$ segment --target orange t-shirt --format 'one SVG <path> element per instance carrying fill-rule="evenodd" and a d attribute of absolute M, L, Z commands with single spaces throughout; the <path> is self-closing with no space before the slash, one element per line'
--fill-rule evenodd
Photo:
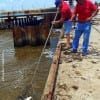
<path fill-rule="evenodd" d="M 63 18 L 65 20 L 69 20 L 71 18 L 72 14 L 71 9 L 68 3 L 67 2 L 63 2 L 60 10 L 61 10 L 61 18 Z"/>
<path fill-rule="evenodd" d="M 85 0 L 84 4 L 77 4 L 74 10 L 74 14 L 77 15 L 78 15 L 78 21 L 84 21 L 89 17 L 91 16 L 94 11 L 96 11 L 97 8 L 95 4 L 91 3 L 93 2 L 89 0 Z"/>

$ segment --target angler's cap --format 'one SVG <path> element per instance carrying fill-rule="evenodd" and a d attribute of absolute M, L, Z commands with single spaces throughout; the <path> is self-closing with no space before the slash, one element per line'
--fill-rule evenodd
<path fill-rule="evenodd" d="M 62 2 L 60 1 L 62 0 L 55 0 L 55 4 L 57 8 L 60 4 Z"/>

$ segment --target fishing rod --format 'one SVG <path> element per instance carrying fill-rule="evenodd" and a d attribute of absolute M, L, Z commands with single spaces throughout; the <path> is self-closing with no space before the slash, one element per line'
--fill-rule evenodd
<path fill-rule="evenodd" d="M 41 53 L 36 67 L 38 67 L 39 64 L 42 56 L 47 44 L 53 28 L 53 23 L 51 27 L 47 38 Z M 58 14 L 58 11 L 56 12 L 56 15 L 55 15 L 54 22 L 56 19 Z M 37 72 L 35 71 L 34 74 Z M 36 70 L 36 69 L 35 69 Z"/>
<path fill-rule="evenodd" d="M 22 90 L 26 92 L 24 93 L 20 96 L 17 98 L 24 98 L 23 95 L 25 95 L 27 93 L 28 89 L 32 89 L 32 96 L 31 96 L 28 97 L 24 100 L 28 100 L 32 99 L 33 100 L 33 98 L 31 98 L 35 96 L 33 95 L 36 95 L 34 89 L 34 79 L 39 66 L 42 56 L 47 44 L 52 31 L 53 27 L 54 24 L 52 24 L 48 35 L 45 43 L 39 58 L 36 66 L 33 73 L 32 74 L 33 76 L 29 85 L 27 89 L 27 86 L 26 89 L 24 88 L 26 90 Z M 60 11 L 56 11 L 56 16 L 55 14 L 54 21 L 55 21 L 59 12 Z"/>
<path fill-rule="evenodd" d="M 33 80 L 34 79 L 44 51 L 48 42 L 50 36 L 53 28 L 53 25 L 55 24 L 52 24 L 48 35 L 46 41 L 42 50 L 41 54 L 41 53 L 33 74 L 32 81 L 31 81 L 31 85 L 32 85 L 32 91 L 33 91 L 33 86 L 34 84 L 33 84 Z M 59 11 L 56 11 L 56 14 L 54 18 L 54 22 L 56 19 L 59 12 Z M 33 93 L 33 92 L 32 93 Z"/>

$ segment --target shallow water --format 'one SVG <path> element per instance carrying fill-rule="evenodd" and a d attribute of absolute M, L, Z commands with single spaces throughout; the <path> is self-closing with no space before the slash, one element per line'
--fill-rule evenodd
<path fill-rule="evenodd" d="M 11 31 L 0 31 L 0 100 L 25 100 L 22 98 L 28 98 L 26 97 L 32 96 L 33 100 L 40 100 L 41 96 L 43 92 L 44 87 L 48 74 L 51 62 L 51 59 L 46 57 L 44 54 L 42 57 L 40 63 L 38 66 L 37 65 L 39 59 L 43 46 L 38 46 L 34 47 L 28 46 L 18 48 L 14 48 L 13 42 L 13 38 L 12 33 Z M 36 73 L 34 76 L 34 72 L 36 69 Z M 36 66 L 38 67 L 37 69 Z"/>

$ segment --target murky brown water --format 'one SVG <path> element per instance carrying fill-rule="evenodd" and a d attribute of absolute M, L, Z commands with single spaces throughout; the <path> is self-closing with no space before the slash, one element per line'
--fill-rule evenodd
<path fill-rule="evenodd" d="M 0 100 L 25 100 L 22 98 L 25 98 L 29 96 L 31 96 L 34 98 L 31 100 L 40 100 L 44 87 L 49 70 L 50 65 L 51 61 L 49 58 L 47 58 L 43 55 L 40 63 L 38 67 L 38 69 L 35 75 L 35 77 L 32 82 L 32 80 L 33 74 L 37 64 L 38 60 L 40 56 L 41 51 L 43 47 L 41 46 L 34 47 L 28 46 L 23 47 L 19 48 L 14 48 L 13 42 L 12 33 L 11 31 L 0 31 Z"/>

